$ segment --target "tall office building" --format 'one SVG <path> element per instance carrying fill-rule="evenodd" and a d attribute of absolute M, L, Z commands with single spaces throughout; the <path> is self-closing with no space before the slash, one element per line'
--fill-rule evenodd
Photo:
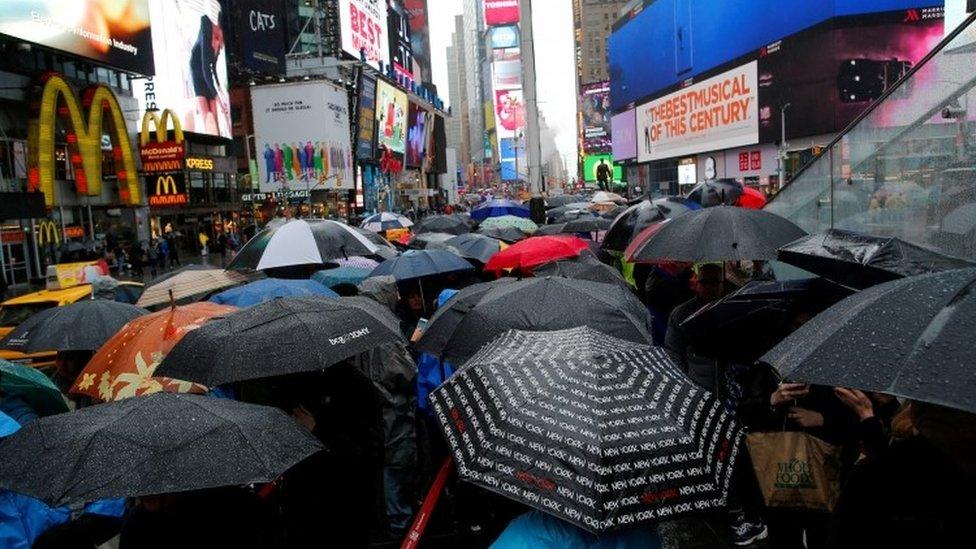
<path fill-rule="evenodd" d="M 609 80 L 607 53 L 607 41 L 613 25 L 627 2 L 623 0 L 573 0 L 574 28 L 578 84 L 587 84 Z"/>
<path fill-rule="evenodd" d="M 466 170 L 471 160 L 469 128 L 469 111 L 467 94 L 468 88 L 466 84 L 467 76 L 465 59 L 464 20 L 462 15 L 456 15 L 455 20 L 455 29 L 452 35 L 451 44 L 446 50 L 448 79 L 448 91 L 452 115 L 446 122 L 446 130 L 447 146 L 453 148 L 457 151 L 457 163 Z"/>

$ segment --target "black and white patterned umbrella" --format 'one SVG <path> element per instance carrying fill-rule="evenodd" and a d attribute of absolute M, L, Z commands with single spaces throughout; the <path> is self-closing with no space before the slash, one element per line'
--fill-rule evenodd
<path fill-rule="evenodd" d="M 713 396 L 688 379 L 662 349 L 619 340 L 585 327 L 553 332 L 509 331 L 484 347 L 429 397 L 453 455 L 461 478 L 594 532 L 601 533 L 725 506 L 731 473 L 740 446 L 741 430 Z"/>

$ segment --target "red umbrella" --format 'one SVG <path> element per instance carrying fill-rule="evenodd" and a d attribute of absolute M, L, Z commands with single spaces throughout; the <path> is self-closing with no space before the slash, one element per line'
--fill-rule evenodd
<path fill-rule="evenodd" d="M 586 241 L 577 237 L 563 235 L 533 237 L 516 243 L 493 256 L 485 266 L 486 271 L 498 271 L 517 268 L 523 271 L 529 271 L 533 268 L 542 264 L 563 259 L 579 256 L 582 251 L 588 249 Z"/>
<path fill-rule="evenodd" d="M 752 209 L 761 209 L 766 205 L 767 200 L 763 192 L 757 189 L 749 187 L 743 187 L 743 191 L 736 203 L 737 206 Z"/>

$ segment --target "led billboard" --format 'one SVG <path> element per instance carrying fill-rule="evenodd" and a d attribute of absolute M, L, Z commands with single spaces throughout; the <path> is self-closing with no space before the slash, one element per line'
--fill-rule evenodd
<path fill-rule="evenodd" d="M 376 99 L 377 142 L 379 147 L 384 147 L 397 154 L 404 155 L 406 150 L 407 120 L 409 107 L 407 94 L 382 80 L 377 80 Z"/>
<path fill-rule="evenodd" d="M 580 87 L 579 105 L 578 107 L 581 114 L 583 137 L 584 153 L 598 153 L 611 152 L 611 125 L 609 89 L 609 82 L 604 81 L 589 84 L 585 84 Z"/>
<path fill-rule="evenodd" d="M 388 31 L 387 18 L 387 5 L 385 1 L 377 0 L 338 0 L 342 50 L 355 58 L 360 59 L 362 50 L 365 54 L 365 59 L 373 67 L 379 69 L 381 63 L 385 65 L 390 63 L 390 49 L 387 36 Z"/>

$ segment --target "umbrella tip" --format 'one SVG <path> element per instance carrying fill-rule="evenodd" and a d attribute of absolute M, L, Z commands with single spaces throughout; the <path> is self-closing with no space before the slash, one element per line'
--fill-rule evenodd
<path fill-rule="evenodd" d="M 171 310 L 175 310 L 176 306 L 176 304 L 173 290 L 169 288 L 168 292 L 170 300 L 170 302 Z"/>

